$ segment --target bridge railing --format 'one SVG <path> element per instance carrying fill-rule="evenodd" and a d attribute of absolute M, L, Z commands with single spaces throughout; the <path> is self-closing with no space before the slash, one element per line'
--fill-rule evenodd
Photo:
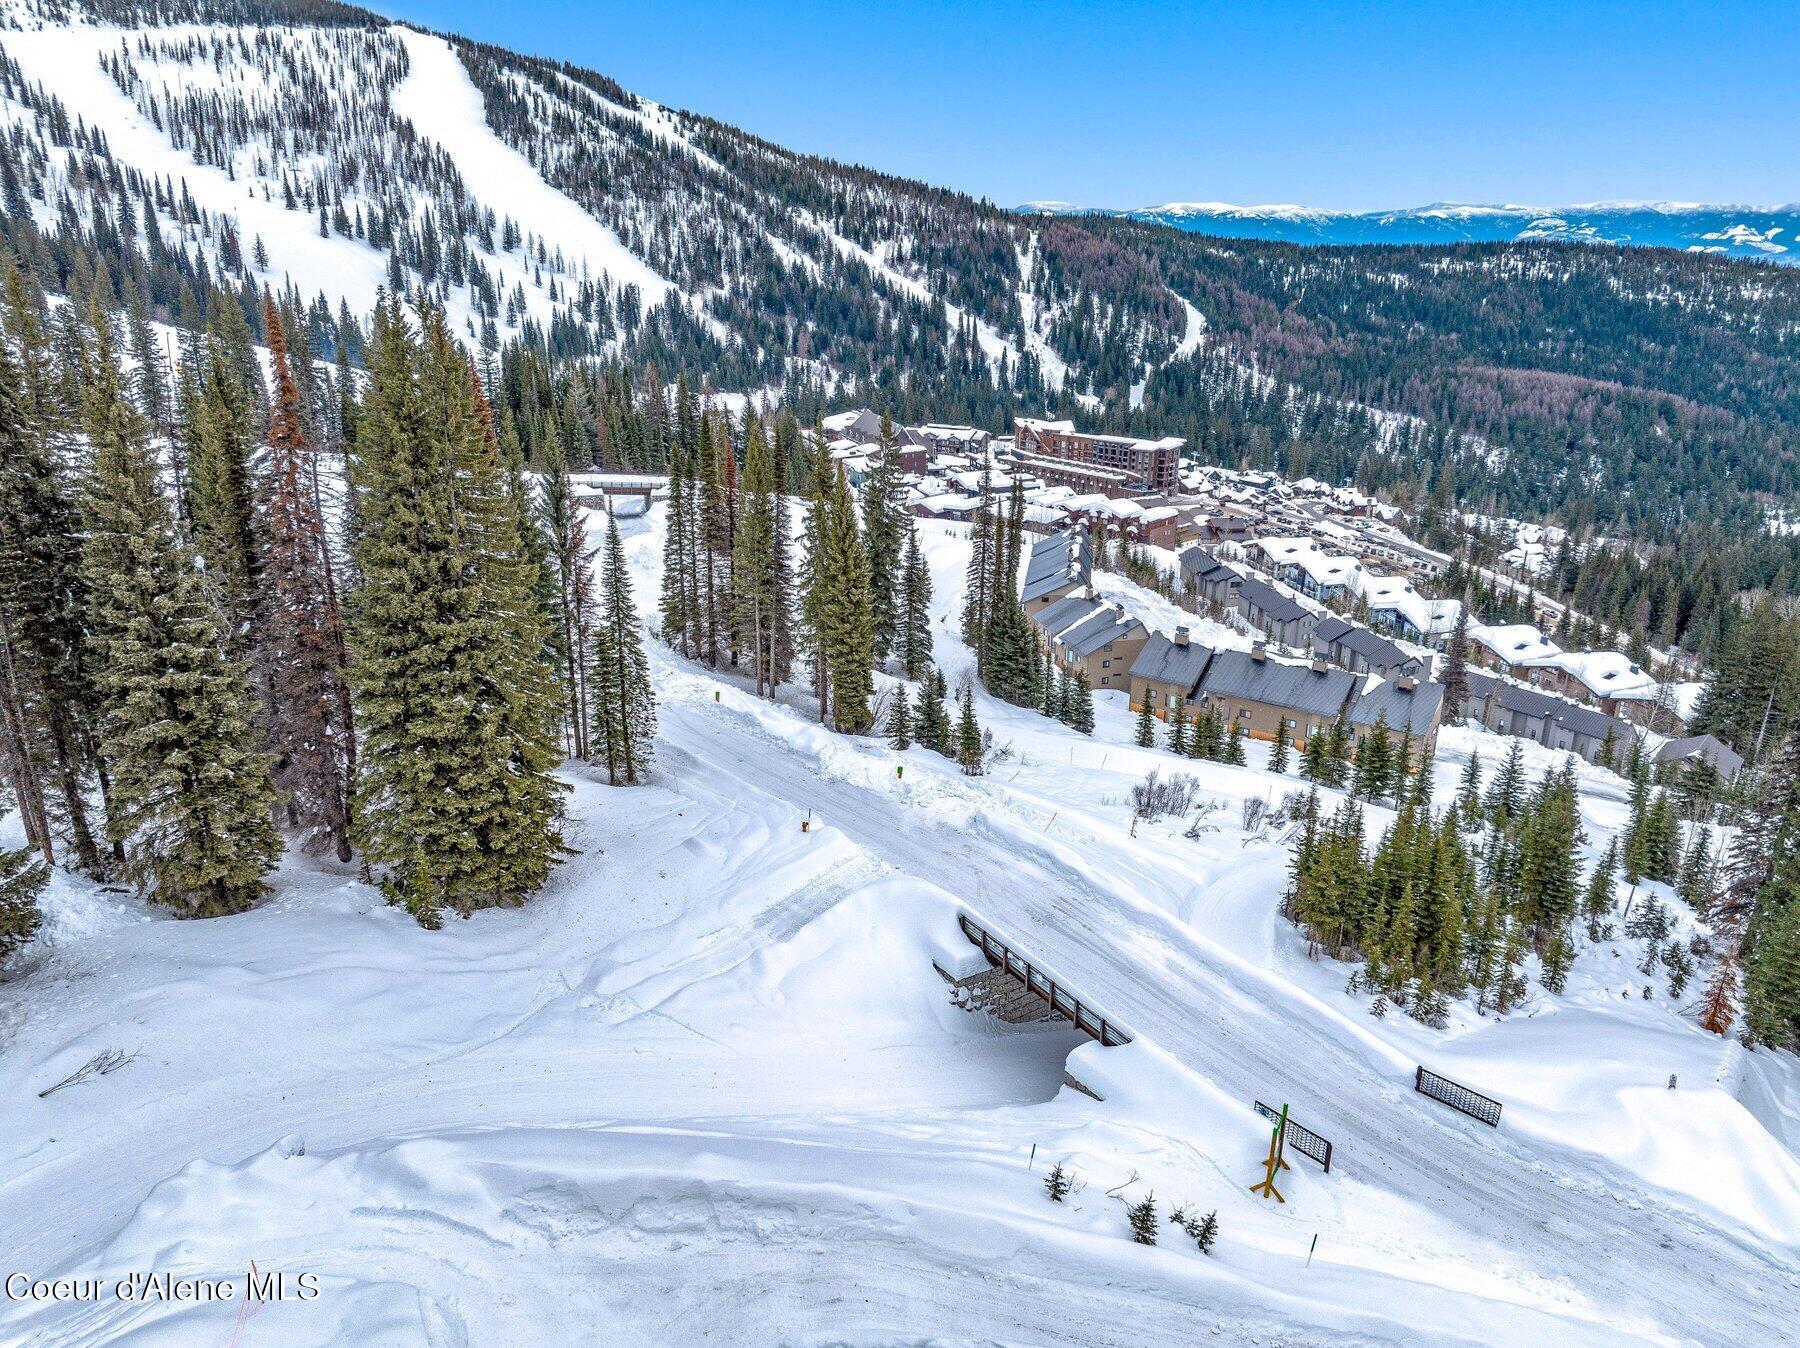
<path fill-rule="evenodd" d="M 967 915 L 959 913 L 959 923 L 966 937 L 981 949 L 989 964 L 1023 984 L 1028 990 L 1048 1004 L 1053 1011 L 1069 1020 L 1080 1030 L 1107 1047 L 1130 1043 L 1132 1038 L 1094 1008 L 1084 1003 L 1070 991 Z"/>

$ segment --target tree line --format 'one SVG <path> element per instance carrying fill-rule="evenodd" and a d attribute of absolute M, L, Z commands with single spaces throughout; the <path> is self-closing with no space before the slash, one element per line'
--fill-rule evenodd
<path fill-rule="evenodd" d="M 528 898 L 562 857 L 560 765 L 566 753 L 601 764 L 615 784 L 642 781 L 651 761 L 656 714 L 618 521 L 592 546 L 563 471 L 530 476 L 511 421 L 494 415 L 485 380 L 434 304 L 384 297 L 370 324 L 366 378 L 330 383 L 288 345 L 294 310 L 265 298 L 266 366 L 236 305 L 218 303 L 206 332 L 180 334 L 171 361 L 160 341 L 141 332 L 127 355 L 116 312 L 54 304 L 9 261 L 0 306 L 0 764 L 36 858 L 124 884 L 181 916 L 220 916 L 252 907 L 287 844 L 360 858 L 364 873 L 424 923 Z"/>

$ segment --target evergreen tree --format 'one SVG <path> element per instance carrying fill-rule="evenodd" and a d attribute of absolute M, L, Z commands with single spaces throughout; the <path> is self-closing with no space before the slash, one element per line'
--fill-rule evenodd
<path fill-rule="evenodd" d="M 861 734 L 870 727 L 869 701 L 873 690 L 874 633 L 869 601 L 868 560 L 843 472 L 833 472 L 828 495 L 821 504 L 820 556 L 810 575 L 813 591 L 808 609 L 823 659 L 823 675 L 829 690 L 832 724 L 842 733 Z"/>
<path fill-rule="evenodd" d="M 1227 764 L 1241 766 L 1245 765 L 1246 759 L 1243 741 L 1244 733 L 1242 721 L 1234 718 L 1227 736 L 1221 750 L 1221 761 Z"/>
<path fill-rule="evenodd" d="M 260 897 L 281 845 L 271 822 L 274 794 L 265 760 L 250 729 L 252 707 L 244 670 L 229 654 L 193 556 L 178 540 L 142 419 L 127 398 L 108 316 L 96 304 L 91 317 L 91 345 L 84 358 L 84 413 L 92 451 L 83 558 L 109 773 L 108 835 L 123 853 L 126 876 L 153 898 L 185 916 L 211 916 L 245 910 Z"/>
<path fill-rule="evenodd" d="M 609 512 L 603 555 L 597 620 L 594 625 L 593 680 L 593 739 L 595 752 L 604 758 L 612 785 L 641 783 L 651 763 L 656 725 L 655 703 L 625 555 L 616 520 Z"/>
<path fill-rule="evenodd" d="M 37 901 L 49 878 L 49 866 L 32 857 L 28 849 L 0 849 L 0 962 L 30 940 L 41 922 Z"/>
<path fill-rule="evenodd" d="M 1166 745 L 1169 752 L 1176 755 L 1185 755 L 1188 741 L 1188 729 L 1187 720 L 1183 708 L 1178 704 L 1169 712 L 1168 733 Z M 1150 707 L 1147 701 L 1144 707 Z"/>
<path fill-rule="evenodd" d="M 268 496 L 265 508 L 267 550 L 261 562 L 265 591 L 260 639 L 271 716 L 268 723 L 275 786 L 284 795 L 289 823 L 331 846 L 340 861 L 350 860 L 350 795 L 353 765 L 353 740 L 342 621 L 328 578 L 327 544 L 315 494 L 309 489 L 312 450 L 304 435 L 299 394 L 287 353 L 284 327 L 272 304 L 265 306 L 265 324 L 273 374 L 274 400 L 268 422 Z"/>
<path fill-rule="evenodd" d="M 1357 749 L 1354 761 L 1353 793 L 1365 799 L 1373 799 L 1386 793 L 1393 774 L 1393 747 L 1385 717 L 1381 717 Z"/>
<path fill-rule="evenodd" d="M 1481 763 L 1479 752 L 1472 752 L 1460 777 L 1455 808 L 1462 821 L 1471 826 L 1481 819 L 1483 811 L 1481 792 Z"/>
<path fill-rule="evenodd" d="M 1457 619 L 1446 646 L 1446 662 L 1441 681 L 1443 688 L 1442 703 L 1446 719 L 1460 718 L 1463 706 L 1469 696 L 1468 669 L 1468 605 L 1465 601 L 1459 608 Z"/>
<path fill-rule="evenodd" d="M 1140 1202 L 1128 1206 L 1127 1212 L 1130 1229 L 1134 1243 L 1154 1246 L 1157 1242 L 1158 1222 L 1153 1194 L 1148 1194 Z"/>
<path fill-rule="evenodd" d="M 877 456 L 864 483 L 862 497 L 863 539 L 868 558 L 870 605 L 877 667 L 903 646 L 903 596 L 906 530 L 905 491 L 900 475 L 897 439 L 891 417 L 885 412 L 881 416 Z"/>
<path fill-rule="evenodd" d="M 241 658 L 247 657 L 261 597 L 261 547 L 255 503 L 259 495 L 252 460 L 254 428 L 248 390 L 222 340 L 215 335 L 207 339 L 199 383 L 187 420 L 189 435 L 186 447 L 187 495 L 192 541 L 203 562 L 234 653 Z"/>
<path fill-rule="evenodd" d="M 1506 760 L 1490 785 L 1485 800 L 1485 808 L 1490 820 L 1496 828 L 1505 828 L 1522 812 L 1525 801 L 1525 788 L 1522 741 L 1513 739 Z"/>
<path fill-rule="evenodd" d="M 1092 734 L 1095 727 L 1095 719 L 1092 689 L 1085 671 L 1078 669 L 1073 679 L 1069 681 L 1067 724 L 1084 734 Z"/>
<path fill-rule="evenodd" d="M 103 877 L 105 864 L 89 820 L 88 788 L 99 761 L 93 738 L 95 703 L 84 618 L 87 602 L 80 570 L 81 544 L 77 506 L 59 449 L 66 422 L 38 297 L 31 293 L 17 267 L 7 260 L 0 278 L 4 294 L 4 340 L 0 342 L 0 659 L 0 767 L 15 796 L 29 841 L 48 862 L 56 860 L 53 834 L 60 825 L 73 849 L 75 862 L 92 876 Z"/>
<path fill-rule="evenodd" d="M 525 558 L 497 444 L 483 427 L 471 369 L 437 309 L 425 309 L 421 336 L 415 337 L 391 297 L 379 307 L 367 350 L 369 381 L 353 453 L 364 513 L 356 551 L 362 579 L 351 624 L 352 682 L 360 728 L 354 829 L 369 865 L 388 869 L 389 894 L 409 894 L 408 908 L 419 913 L 517 903 L 539 888 L 564 848 L 555 822 L 562 788 L 555 779 L 558 696 L 542 656 L 548 644 L 536 596 L 539 579 Z M 419 858 L 429 865 L 430 903 L 420 898 Z"/>
<path fill-rule="evenodd" d="M 995 529 L 990 472 L 984 461 L 977 507 L 972 520 L 970 561 L 966 573 L 965 597 L 961 621 L 963 641 L 977 652 L 978 661 L 985 656 L 988 609 L 997 568 L 995 554 Z"/>
<path fill-rule="evenodd" d="M 916 528 L 909 516 L 903 516 L 905 539 L 904 560 L 901 573 L 900 624 L 897 651 L 905 677 L 916 680 L 922 677 L 934 658 L 930 623 L 931 579 L 920 547 Z"/>
<path fill-rule="evenodd" d="M 946 756 L 953 756 L 948 710 L 946 704 L 947 690 L 942 672 L 934 667 L 921 685 L 920 702 L 915 722 L 918 742 Z"/>
<path fill-rule="evenodd" d="M 1277 736 L 1270 754 L 1268 765 L 1270 771 L 1277 774 L 1285 774 L 1289 771 L 1292 739 L 1287 717 L 1280 717 L 1278 727 Z"/>
<path fill-rule="evenodd" d="M 1779 1048 L 1800 1049 L 1800 876 L 1788 867 L 1767 884 L 1758 901 L 1771 915 L 1762 922 L 1746 968 L 1744 1006 L 1747 1035 L 1753 1042 Z"/>
<path fill-rule="evenodd" d="M 731 575 L 736 628 L 747 637 L 757 695 L 774 693 L 776 606 L 781 601 L 778 556 L 786 541 L 777 535 L 776 484 L 773 464 L 759 423 L 751 420 L 748 427 L 744 469 L 739 496 Z"/>
<path fill-rule="evenodd" d="M 1070 1174 L 1059 1160 L 1052 1167 L 1046 1176 L 1045 1185 L 1046 1193 L 1053 1202 L 1063 1202 L 1072 1187 L 1072 1180 Z"/>
<path fill-rule="evenodd" d="M 1135 743 L 1140 747 L 1149 748 L 1154 746 L 1156 735 L 1156 719 L 1153 705 L 1147 698 L 1140 706 L 1135 729 Z"/>
<path fill-rule="evenodd" d="M 1580 898 L 1580 871 L 1576 848 L 1585 839 L 1580 824 L 1574 770 L 1572 760 L 1563 771 L 1546 775 L 1520 825 L 1520 917 L 1541 952 L 1550 937 L 1561 932 L 1575 916 Z"/>
<path fill-rule="evenodd" d="M 908 707 L 906 685 L 902 682 L 895 685 L 892 705 L 889 712 L 887 729 L 891 746 L 897 750 L 907 750 L 912 742 L 912 722 Z"/>
<path fill-rule="evenodd" d="M 1606 848 L 1591 874 L 1583 896 L 1581 912 L 1587 926 L 1590 939 L 1599 939 L 1599 924 L 1611 913 L 1613 905 L 1613 885 L 1618 866 L 1618 844 L 1616 837 L 1609 840 Z"/>
<path fill-rule="evenodd" d="M 973 710 L 972 686 L 964 686 L 956 730 L 956 757 L 965 775 L 980 775 L 984 770 L 984 749 L 982 735 Z"/>
<path fill-rule="evenodd" d="M 685 446 L 678 444 L 671 449 L 668 467 L 669 491 L 663 547 L 663 566 L 659 611 L 662 639 L 685 656 L 692 657 L 696 652 L 697 615 L 691 600 L 694 573 L 692 484 L 689 477 L 691 466 Z"/>

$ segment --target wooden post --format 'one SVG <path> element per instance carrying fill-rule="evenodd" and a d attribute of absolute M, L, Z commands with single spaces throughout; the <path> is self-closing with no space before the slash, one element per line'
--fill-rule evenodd
<path fill-rule="evenodd" d="M 1279 1202 L 1285 1203 L 1285 1198 L 1276 1187 L 1275 1181 L 1278 1170 L 1290 1168 L 1283 1157 L 1288 1110 L 1288 1106 L 1283 1104 L 1279 1118 L 1272 1130 L 1268 1156 L 1265 1163 L 1265 1178 L 1260 1182 L 1250 1186 L 1251 1192 L 1274 1198 Z"/>

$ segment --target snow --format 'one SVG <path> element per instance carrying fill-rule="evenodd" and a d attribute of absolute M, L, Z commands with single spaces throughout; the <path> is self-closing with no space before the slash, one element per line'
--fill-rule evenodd
<path fill-rule="evenodd" d="M 1561 998 L 1539 992 L 1504 1020 L 1459 1006 L 1442 1032 L 1367 1008 L 1275 912 L 1290 853 L 1284 833 L 1243 827 L 1243 805 L 1301 788 L 1266 771 L 1264 745 L 1239 769 L 1136 748 L 1122 696 L 1099 693 L 1093 739 L 976 693 L 998 753 L 989 775 L 968 779 L 932 752 L 837 736 L 814 722 L 804 688 L 776 702 L 653 645 L 662 730 L 652 785 L 619 791 L 570 766 L 569 861 L 531 903 L 425 932 L 332 862 L 288 857 L 270 902 L 242 917 L 182 923 L 62 875 L 52 882 L 46 938 L 0 991 L 9 1078 L 0 1113 L 0 1248 L 37 1276 L 162 1268 L 240 1278 L 247 1264 L 322 1277 L 320 1298 L 264 1306 L 0 1303 L 0 1339 L 226 1341 L 242 1312 L 245 1342 L 572 1342 L 649 1342 L 1612 1343 L 1781 1340 L 1800 1301 L 1800 1067 L 1701 1033 L 1662 992 L 1643 1000 L 1632 941 L 1585 946 Z M 972 910 L 1136 1036 L 1105 1051 L 1062 1026 L 1010 1027 L 954 1007 L 933 963 L 974 968 L 954 917 Z M 954 689 L 971 668 L 957 631 L 968 528 L 921 520 L 939 659 Z M 1283 1104 L 1339 1148 L 1330 1176 L 1298 1160 L 1277 1206 L 1248 1194 L 1268 1137 L 1253 1100 Z M 1167 1225 L 1155 1250 L 1128 1242 L 1122 1204 L 1148 1193 L 1220 1213 L 1220 1246 L 1207 1258 Z M 1211 807 L 1191 838 L 1182 819 L 1133 823 L 1125 795 L 1149 768 L 1192 773 Z M 1420 1061 L 1503 1100 L 1505 1122 L 1491 1131 L 1412 1094 Z M 1590 852 L 1625 822 L 1625 783 L 1585 764 L 1578 774 Z M 622 526 L 641 604 L 657 593 L 663 504 Z M 1446 729 L 1435 764 L 1441 802 L 1472 752 L 1494 767 L 1511 742 L 1481 731 Z M 38 1096 L 105 1049 L 133 1056 L 114 1072 Z M 1061 1207 L 1043 1198 L 1042 1174 L 1060 1159 L 1084 1182 Z M 1194 620 L 1137 594 L 1152 626 Z M 1527 744 L 1534 775 L 1562 760 Z M 1065 1070 L 1104 1100 L 1066 1088 Z"/>
<path fill-rule="evenodd" d="M 171 143 L 119 89 L 97 63 L 100 53 L 118 48 L 129 30 L 80 23 L 23 31 L 5 31 L 0 40 L 29 81 L 39 82 L 60 97 L 72 116 L 79 115 L 88 126 L 104 133 L 113 156 L 146 174 L 184 185 L 200 208 L 237 219 L 246 252 L 255 236 L 263 238 L 273 264 L 266 279 L 277 288 L 293 277 L 307 294 L 323 286 L 358 312 L 371 310 L 386 278 L 386 255 L 350 238 L 318 236 L 316 217 L 285 209 L 279 200 L 266 201 L 216 167 L 201 164 Z M 189 26 L 161 28 L 158 35 L 174 39 L 206 30 Z"/>
<path fill-rule="evenodd" d="M 673 286 L 622 244 L 615 234 L 571 199 L 545 181 L 528 159 L 501 141 L 488 126 L 482 97 L 448 41 L 399 24 L 387 30 L 407 48 L 410 71 L 390 97 L 395 113 L 411 121 L 417 132 L 451 152 L 459 171 L 479 198 L 529 223 L 531 228 L 578 261 L 585 261 L 592 275 L 608 274 L 621 285 L 637 285 L 648 308 L 660 303 Z"/>

